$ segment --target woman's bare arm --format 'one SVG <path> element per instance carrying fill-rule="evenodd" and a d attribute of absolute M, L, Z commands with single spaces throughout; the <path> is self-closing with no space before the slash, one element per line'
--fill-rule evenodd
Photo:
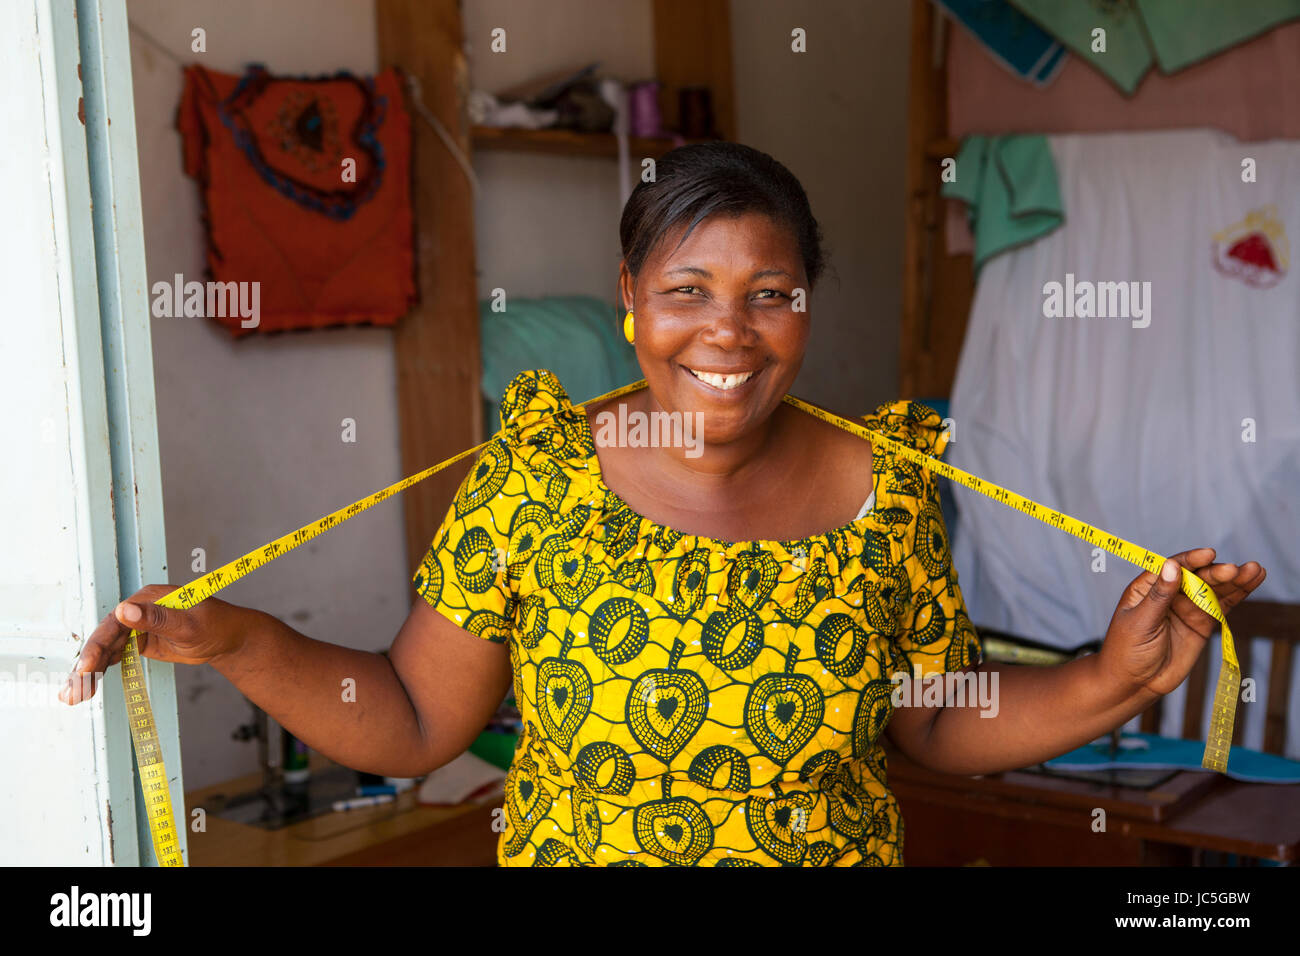
<path fill-rule="evenodd" d="M 271 615 L 211 598 L 187 610 L 168 609 L 151 603 L 173 588 L 151 584 L 119 605 L 91 634 L 74 667 L 74 675 L 101 673 L 119 660 L 130 629 L 138 629 L 140 654 L 153 659 L 192 664 L 208 662 L 259 707 L 313 749 L 342 764 L 358 770 L 400 777 L 418 776 L 449 762 L 470 746 L 504 696 L 511 674 L 507 647 L 469 634 L 417 597 L 388 654 L 344 648 L 307 637 Z M 61 696 L 70 705 L 94 693 L 94 683 L 71 680 Z M 142 611 L 142 617 L 129 621 L 128 607 Z"/>
<path fill-rule="evenodd" d="M 1056 666 L 1038 667 L 984 664 L 970 671 L 983 694 L 966 695 L 966 706 L 914 706 L 895 709 L 886 734 L 908 757 L 936 771 L 967 775 L 992 773 L 1028 766 L 1064 754 L 1128 722 L 1184 680 L 1204 650 L 1218 623 L 1178 589 L 1182 568 L 1210 584 L 1225 614 L 1265 580 L 1266 571 L 1257 564 L 1212 564 L 1214 549 L 1204 548 L 1184 552 L 1166 561 L 1167 577 L 1145 572 L 1131 582 L 1120 599 L 1100 652 Z M 916 682 L 909 678 L 912 702 L 918 701 Z"/>
<path fill-rule="evenodd" d="M 1045 667 L 985 664 L 961 673 L 970 673 L 993 706 L 981 707 L 978 695 L 967 694 L 966 706 L 897 708 L 886 730 L 890 739 L 907 757 L 933 770 L 960 775 L 980 775 L 1025 767 L 1056 757 L 1097 738 L 1137 716 L 1161 695 L 1144 690 L 1130 691 L 1110 683 L 1098 671 L 1098 655 L 1091 655 L 1063 664 Z M 922 693 L 920 683 L 913 681 L 906 699 L 919 702 Z"/>
<path fill-rule="evenodd" d="M 507 648 L 467 633 L 417 597 L 387 656 L 312 640 L 270 615 L 259 614 L 261 624 L 237 653 L 213 661 L 213 666 L 254 702 L 309 747 L 346 766 L 363 771 L 399 777 L 420 776 L 460 755 L 482 730 L 504 696 L 511 677 Z"/>

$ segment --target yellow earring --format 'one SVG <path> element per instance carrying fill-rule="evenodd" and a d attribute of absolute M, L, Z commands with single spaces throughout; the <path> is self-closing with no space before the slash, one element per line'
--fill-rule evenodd
<path fill-rule="evenodd" d="M 626 313 L 623 325 L 623 329 L 626 340 L 631 344 L 634 342 L 634 312 L 630 310 Z"/>

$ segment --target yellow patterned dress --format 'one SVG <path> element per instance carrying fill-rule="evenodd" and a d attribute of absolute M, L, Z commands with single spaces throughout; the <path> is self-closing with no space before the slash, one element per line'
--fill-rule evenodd
<path fill-rule="evenodd" d="M 603 482 L 591 428 L 552 372 L 523 371 L 508 385 L 501 403 L 502 428 L 471 468 L 413 580 L 419 593 L 436 609 L 473 635 L 509 646 L 516 699 L 524 727 L 505 785 L 505 821 L 497 853 L 501 865 L 901 866 L 903 826 L 878 740 L 892 713 L 890 675 L 952 671 L 979 663 L 981 646 L 963 606 L 932 473 L 876 449 L 874 471 L 875 508 L 847 526 L 800 540 L 730 542 L 679 532 L 635 513 Z M 867 427 L 934 455 L 947 443 L 937 413 L 918 403 L 899 400 L 865 417 Z"/>

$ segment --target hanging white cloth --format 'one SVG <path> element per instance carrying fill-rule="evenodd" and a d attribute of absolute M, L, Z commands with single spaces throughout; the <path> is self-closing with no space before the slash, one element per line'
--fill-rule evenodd
<path fill-rule="evenodd" d="M 1065 209 L 1065 224 L 1047 237 L 991 259 L 981 271 L 951 400 L 955 431 L 947 457 L 950 463 L 1166 556 L 1194 547 L 1214 546 L 1219 562 L 1259 561 L 1269 572 L 1255 599 L 1300 602 L 1300 277 L 1293 275 L 1288 237 L 1300 238 L 1300 141 L 1240 144 L 1224 133 L 1193 131 L 1049 136 Z M 952 550 L 973 623 L 1068 649 L 1103 637 L 1122 589 L 1140 569 L 955 484 L 958 514 Z M 1300 708 L 1293 707 L 1288 752 L 1300 751 Z"/>

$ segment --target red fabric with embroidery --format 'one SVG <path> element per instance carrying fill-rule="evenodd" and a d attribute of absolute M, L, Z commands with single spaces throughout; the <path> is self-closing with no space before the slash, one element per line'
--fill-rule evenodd
<path fill-rule="evenodd" d="M 208 315 L 238 337 L 252 333 L 356 324 L 392 325 L 415 301 L 410 170 L 411 134 L 399 73 L 389 69 L 368 82 L 346 74 L 320 79 L 276 78 L 255 67 L 242 77 L 188 66 L 176 124 L 183 140 L 185 172 L 200 182 L 205 210 L 210 275 L 217 282 L 260 282 L 260 325 L 243 329 L 240 315 Z M 344 182 L 344 160 L 355 159 L 355 182 Z"/>

